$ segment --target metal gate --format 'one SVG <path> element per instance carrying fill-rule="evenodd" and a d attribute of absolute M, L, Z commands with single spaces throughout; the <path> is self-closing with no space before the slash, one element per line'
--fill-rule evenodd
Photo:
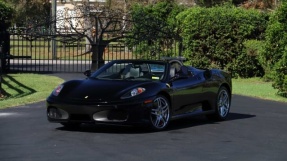
<path fill-rule="evenodd" d="M 52 50 L 52 40 L 51 36 L 32 37 L 31 35 L 24 32 L 19 32 L 18 33 L 19 29 L 10 30 L 10 51 L 5 57 L 7 63 L 6 72 L 41 72 L 45 73 L 50 72 L 82 72 L 90 68 L 91 64 L 91 53 L 86 51 L 90 50 L 90 45 L 85 44 L 85 40 L 71 41 L 60 41 L 63 39 L 54 39 L 55 45 Z M 106 62 L 111 60 L 122 59 L 159 59 L 160 55 L 159 48 L 155 47 L 153 51 L 147 50 L 138 50 L 139 46 L 129 49 L 125 46 L 123 42 L 113 42 L 106 47 L 103 58 Z M 169 53 L 178 53 L 176 45 L 168 50 L 175 50 L 173 51 L 169 51 Z"/>

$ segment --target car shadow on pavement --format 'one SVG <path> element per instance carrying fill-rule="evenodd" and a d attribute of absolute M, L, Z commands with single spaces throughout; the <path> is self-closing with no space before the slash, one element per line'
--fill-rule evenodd
<path fill-rule="evenodd" d="M 80 127 L 68 128 L 61 126 L 55 129 L 63 131 L 79 132 L 94 133 L 104 133 L 125 134 L 138 134 L 147 133 L 162 132 L 178 130 L 208 124 L 220 124 L 221 121 L 212 121 L 208 120 L 205 116 L 197 116 L 195 117 L 180 119 L 171 121 L 169 125 L 165 130 L 161 131 L 155 131 L 150 129 L 146 126 L 124 126 L 112 125 L 108 125 L 96 124 L 98 125 L 90 124 L 82 124 Z M 226 121 L 230 121 L 242 119 L 247 119 L 252 118 L 257 116 L 255 115 L 245 114 L 233 113 L 229 113 L 229 115 Z"/>
<path fill-rule="evenodd" d="M 204 116 L 197 116 L 189 118 L 182 119 L 176 120 L 171 122 L 169 126 L 166 130 L 168 131 L 182 129 L 198 126 L 202 125 L 211 124 L 220 124 L 221 122 L 237 120 L 242 119 L 247 119 L 252 118 L 257 116 L 255 115 L 245 114 L 233 113 L 229 113 L 228 118 L 224 121 L 212 121 L 208 119 Z"/>

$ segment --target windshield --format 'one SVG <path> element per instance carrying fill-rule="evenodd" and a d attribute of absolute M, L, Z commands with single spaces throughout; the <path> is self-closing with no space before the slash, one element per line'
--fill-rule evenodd
<path fill-rule="evenodd" d="M 92 77 L 97 79 L 118 80 L 136 80 L 149 81 L 153 81 L 160 80 L 164 78 L 165 68 L 166 68 L 166 64 L 161 62 L 149 62 L 127 61 L 119 62 L 115 61 L 105 65 L 103 68 L 94 74 L 93 75 Z"/>

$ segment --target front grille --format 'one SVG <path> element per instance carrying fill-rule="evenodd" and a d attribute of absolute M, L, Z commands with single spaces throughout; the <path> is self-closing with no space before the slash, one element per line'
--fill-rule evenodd
<path fill-rule="evenodd" d="M 91 119 L 89 115 L 85 114 L 71 114 L 69 120 L 82 121 L 91 121 Z"/>
<path fill-rule="evenodd" d="M 109 112 L 107 116 L 107 119 L 110 120 L 122 120 L 122 121 L 126 120 L 128 115 L 126 111 L 120 110 L 113 110 L 109 111 Z"/>
<path fill-rule="evenodd" d="M 106 110 L 98 112 L 93 114 L 93 119 L 96 121 L 113 122 L 123 122 L 127 120 L 128 119 L 128 115 L 127 111 L 122 110 L 118 110 L 112 109 L 114 110 Z"/>

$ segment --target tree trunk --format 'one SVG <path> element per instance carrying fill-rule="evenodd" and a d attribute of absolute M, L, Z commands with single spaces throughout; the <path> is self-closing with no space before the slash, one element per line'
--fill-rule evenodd
<path fill-rule="evenodd" d="M 99 45 L 96 44 L 92 45 L 92 60 L 91 71 L 93 72 L 95 71 L 105 64 L 104 61 L 103 57 L 105 48 L 107 47 L 107 44 L 103 44 Z"/>

